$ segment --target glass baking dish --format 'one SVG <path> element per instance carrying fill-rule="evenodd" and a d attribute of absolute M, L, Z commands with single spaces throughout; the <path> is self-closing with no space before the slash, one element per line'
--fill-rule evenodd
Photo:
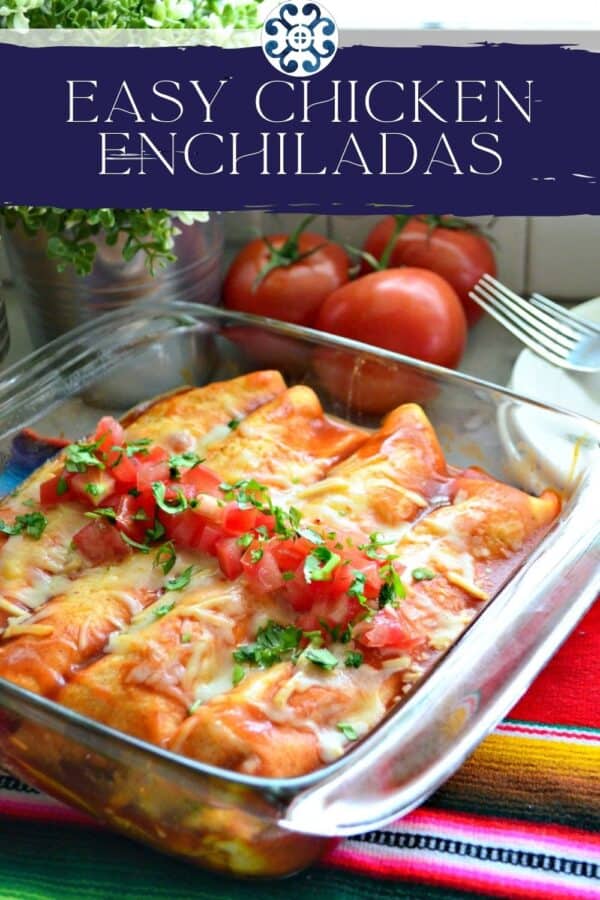
<path fill-rule="evenodd" d="M 180 757 L 111 729 L 0 679 L 0 763 L 37 787 L 93 815 L 124 834 L 205 867 L 240 876 L 284 876 L 307 866 L 321 854 L 332 837 L 355 834 L 384 824 L 420 805 L 459 765 L 511 707 L 589 607 L 600 588 L 600 427 L 592 421 L 534 402 L 471 377 L 291 325 L 189 303 L 173 302 L 114 313 L 65 335 L 6 371 L 0 387 L 0 464 L 6 470 L 14 464 L 14 438 L 30 425 L 40 432 L 80 439 L 106 410 L 122 417 L 128 403 L 149 400 L 158 393 L 190 380 L 200 384 L 261 368 L 279 368 L 289 383 L 311 384 L 330 413 L 367 427 L 376 425 L 382 414 L 406 399 L 423 403 L 451 464 L 475 464 L 530 492 L 553 486 L 565 498 L 561 517 L 539 547 L 447 652 L 385 720 L 342 758 L 306 776 L 275 780 L 242 775 Z M 192 347 L 196 356 L 192 372 L 178 368 Z"/>

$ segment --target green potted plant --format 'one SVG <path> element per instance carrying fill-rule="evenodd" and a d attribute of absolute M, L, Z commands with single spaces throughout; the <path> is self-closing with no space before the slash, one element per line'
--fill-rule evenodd
<path fill-rule="evenodd" d="M 214 303 L 218 296 L 223 237 L 219 216 L 162 209 L 72 209 L 0 205 L 0 222 L 12 276 L 20 293 L 33 341 L 39 345 L 97 314 L 135 300 L 163 296 Z M 218 0 L 41 0 L 0 0 L 0 27 L 24 30 L 30 28 L 178 28 L 210 30 L 221 43 L 237 29 L 252 30 L 258 27 L 260 0 L 228 3 Z"/>

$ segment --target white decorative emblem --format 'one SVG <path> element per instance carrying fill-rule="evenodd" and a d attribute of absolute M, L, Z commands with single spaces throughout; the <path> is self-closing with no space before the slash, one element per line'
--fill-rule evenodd
<path fill-rule="evenodd" d="M 262 33 L 262 47 L 268 61 L 282 73 L 296 77 L 301 77 L 314 74 L 325 68 L 334 57 L 338 47 L 338 29 L 330 13 L 320 4 L 314 2 L 298 3 L 286 2 L 281 4 L 272 11 L 264 22 Z"/>

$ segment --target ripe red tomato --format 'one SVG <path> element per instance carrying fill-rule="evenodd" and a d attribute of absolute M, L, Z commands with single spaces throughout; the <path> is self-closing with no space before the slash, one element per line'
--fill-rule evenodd
<path fill-rule="evenodd" d="M 407 266 L 424 268 L 434 272 L 446 279 L 456 292 L 463 305 L 469 326 L 473 324 L 482 316 L 482 309 L 469 298 L 469 292 L 484 273 L 496 275 L 496 263 L 489 241 L 473 228 L 444 226 L 442 217 L 439 224 L 432 224 L 423 217 L 411 217 L 396 237 L 389 261 L 389 266 Z M 379 260 L 391 238 L 396 224 L 394 216 L 384 219 L 375 226 L 365 241 L 364 250 Z M 363 272 L 373 271 L 366 261 L 363 265 Z"/>
<path fill-rule="evenodd" d="M 230 267 L 223 286 L 223 302 L 227 308 L 270 317 L 302 325 L 312 326 L 318 310 L 325 298 L 348 280 L 349 260 L 344 250 L 320 235 L 303 231 L 295 240 L 297 249 L 296 256 L 271 269 L 261 279 L 261 273 L 268 269 L 273 260 L 272 248 L 282 252 L 292 239 L 289 235 L 279 234 L 254 240 L 244 247 L 236 257 Z"/>
<path fill-rule="evenodd" d="M 463 352 L 466 340 L 466 319 L 460 302 L 451 286 L 438 275 L 425 269 L 407 268 L 388 269 L 365 276 L 342 287 L 329 296 L 321 308 L 316 324 L 318 329 L 357 340 L 447 367 L 456 367 Z M 328 348 L 314 352 L 313 364 L 322 382 L 333 396 L 356 409 L 371 413 L 382 413 L 403 402 L 412 401 L 423 402 L 432 391 L 430 383 L 422 376 L 383 361 L 366 360 L 358 363 L 352 354 Z"/>

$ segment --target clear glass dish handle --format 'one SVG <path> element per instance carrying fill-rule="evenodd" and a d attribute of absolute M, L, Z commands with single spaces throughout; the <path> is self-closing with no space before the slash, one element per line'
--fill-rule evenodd
<path fill-rule="evenodd" d="M 531 563 L 494 600 L 470 627 L 469 642 L 459 640 L 446 657 L 444 669 L 435 668 L 413 697 L 409 697 L 400 712 L 388 720 L 343 762 L 329 778 L 308 788 L 293 798 L 279 824 L 284 828 L 308 834 L 336 836 L 352 835 L 382 826 L 417 807 L 452 774 L 517 701 L 592 604 L 600 589 L 600 465 L 594 466 L 579 489 L 579 503 L 571 502 L 563 527 L 551 533 L 544 543 L 544 552 L 537 550 Z M 402 742 L 395 735 L 398 716 L 402 716 Z"/>

